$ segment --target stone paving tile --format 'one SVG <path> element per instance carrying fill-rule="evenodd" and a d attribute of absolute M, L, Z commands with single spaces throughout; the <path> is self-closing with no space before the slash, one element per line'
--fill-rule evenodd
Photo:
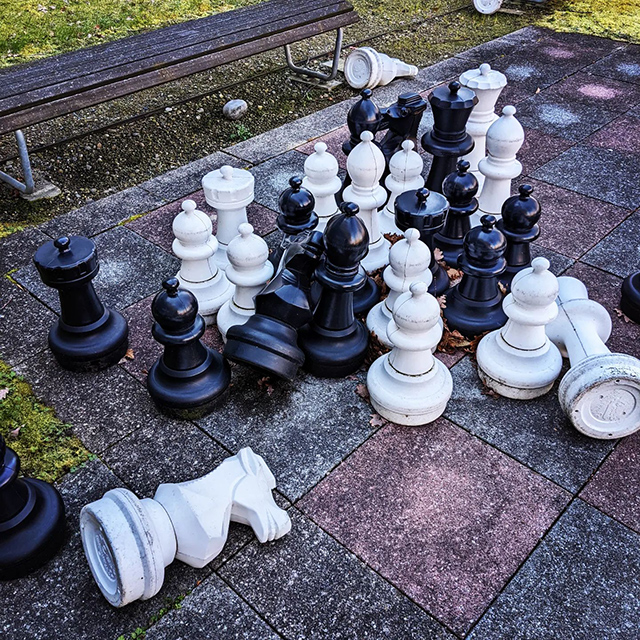
<path fill-rule="evenodd" d="M 569 500 L 569 495 L 556 486 L 447 421 L 441 419 L 430 425 L 413 429 L 390 424 L 374 436 L 300 502 L 298 506 L 323 528 L 417 603 L 458 634 L 464 634 L 479 617 L 558 516 Z"/>
<path fill-rule="evenodd" d="M 594 638 L 606 638 L 610 640 L 636 640 L 640 624 L 640 539 L 638 535 L 578 499 L 568 509 L 482 619 L 469 638 L 475 640 L 538 640 L 542 638 L 563 638 L 575 640 L 590 640 Z"/>
<path fill-rule="evenodd" d="M 442 640 L 453 637 L 426 613 L 392 586 L 372 571 L 337 542 L 294 509 L 291 512 L 293 524 L 291 532 L 275 543 L 260 545 L 254 542 L 243 549 L 218 571 L 225 581 L 281 634 L 290 640 L 313 640 L 417 639 Z"/>
<path fill-rule="evenodd" d="M 525 141 L 518 154 L 518 158 L 521 162 L 523 166 L 522 176 L 529 174 L 539 167 L 556 157 L 573 145 L 573 142 L 560 137 L 548 134 L 538 129 L 524 127 L 525 133 Z M 521 177 L 516 180 L 521 183 Z"/>
<path fill-rule="evenodd" d="M 347 125 L 344 125 L 299 147 L 295 150 L 308 156 L 314 152 L 315 143 L 324 142 L 327 146 L 327 151 L 333 155 L 336 159 L 340 168 L 346 170 L 346 164 L 347 158 L 342 151 L 342 145 L 349 137 L 349 131 Z"/>
<path fill-rule="evenodd" d="M 13 269 L 19 268 L 31 261 L 38 247 L 50 240 L 50 238 L 37 228 L 28 228 L 24 230 L 17 232 L 5 237 L 0 238 L 0 274 L 4 274 Z"/>
<path fill-rule="evenodd" d="M 475 367 L 470 358 L 465 358 L 451 369 L 453 380 L 453 394 L 445 412 L 445 417 L 479 437 L 572 492 L 577 492 L 615 445 L 615 441 L 597 440 L 581 435 L 566 419 L 557 399 L 557 384 L 548 394 L 537 399 L 524 402 L 488 395 L 478 377 Z"/>
<path fill-rule="evenodd" d="M 261 381 L 263 374 L 238 366 L 233 368 L 232 381 L 233 385 L 228 400 L 221 408 L 197 422 L 221 444 L 234 453 L 244 446 L 250 446 L 264 457 L 277 478 L 279 490 L 289 499 L 295 500 L 306 492 L 374 431 L 369 421 L 372 410 L 368 404 L 356 395 L 355 390 L 360 379 L 319 379 L 301 372 L 293 382 L 273 380 Z"/>
<path fill-rule="evenodd" d="M 455 56 L 419 70 L 418 74 L 415 78 L 415 83 L 420 87 L 412 91 L 421 91 L 458 78 L 463 72 L 474 66 L 469 60 L 460 58 Z M 397 93 L 391 102 L 397 100 Z M 376 99 L 376 93 L 374 90 L 374 99 Z"/>
<path fill-rule="evenodd" d="M 304 176 L 304 162 L 308 156 L 293 150 L 253 167 L 251 171 L 255 178 L 255 201 L 260 204 L 274 211 L 278 211 L 278 200 L 280 195 L 289 185 L 289 179 L 293 176 Z"/>
<path fill-rule="evenodd" d="M 531 250 L 532 258 L 542 256 L 548 259 L 550 263 L 550 269 L 556 276 L 563 275 L 564 271 L 574 264 L 574 260 L 540 245 L 539 243 L 535 242 L 531 245 Z"/>
<path fill-rule="evenodd" d="M 535 27 L 527 27 L 476 46 L 456 54 L 456 57 L 470 59 L 476 61 L 480 64 L 487 62 L 491 63 L 496 59 L 501 59 L 517 49 L 519 47 L 541 37 L 543 30 Z"/>
<path fill-rule="evenodd" d="M 586 72 L 636 84 L 640 84 L 640 46 L 636 45 L 629 45 L 616 51 L 591 65 L 585 69 Z"/>
<path fill-rule="evenodd" d="M 631 154 L 636 153 L 640 147 L 640 118 L 625 115 L 618 118 L 605 127 L 596 132 L 587 138 L 585 142 L 593 145 Z"/>

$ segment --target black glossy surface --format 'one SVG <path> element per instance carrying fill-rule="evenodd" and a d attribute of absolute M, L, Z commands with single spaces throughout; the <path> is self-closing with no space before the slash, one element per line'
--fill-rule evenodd
<path fill-rule="evenodd" d="M 640 271 L 628 275 L 623 282 L 621 293 L 621 302 L 620 306 L 621 310 L 625 315 L 636 323 L 640 324 Z"/>
<path fill-rule="evenodd" d="M 370 131 L 375 135 L 379 129 L 382 121 L 382 115 L 381 111 L 372 99 L 372 91 L 369 89 L 364 89 L 361 93 L 361 98 L 352 106 L 347 115 L 347 123 L 350 133 L 350 138 L 342 144 L 342 149 L 343 153 L 348 156 L 355 146 L 360 143 L 360 137 L 363 131 Z"/>

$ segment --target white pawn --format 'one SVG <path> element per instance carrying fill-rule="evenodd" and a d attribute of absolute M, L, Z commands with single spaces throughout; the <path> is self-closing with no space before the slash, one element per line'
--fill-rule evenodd
<path fill-rule="evenodd" d="M 316 200 L 314 210 L 318 216 L 318 224 L 315 230 L 323 232 L 329 219 L 338 212 L 338 208 L 335 195 L 341 188 L 342 182 L 338 176 L 339 166 L 335 157 L 327 151 L 327 145 L 323 142 L 319 142 L 314 145 L 315 153 L 309 155 L 304 164 L 304 170 L 305 176 L 301 185 L 310 191 Z"/>
<path fill-rule="evenodd" d="M 404 239 L 397 242 L 392 246 L 389 252 L 389 264 L 383 272 L 383 278 L 389 289 L 389 294 L 385 300 L 378 303 L 369 312 L 366 319 L 366 324 L 370 332 L 374 333 L 381 342 L 388 347 L 393 346 L 387 334 L 387 328 L 392 318 L 392 310 L 397 299 L 402 294 L 409 290 L 410 286 L 413 282 L 424 282 L 429 286 L 432 280 L 432 275 L 429 267 L 431 256 L 428 246 L 420 240 L 420 233 L 417 229 L 409 228 L 404 232 Z"/>
<path fill-rule="evenodd" d="M 235 286 L 235 290 L 231 299 L 224 303 L 217 316 L 217 325 L 225 343 L 227 330 L 232 326 L 243 324 L 255 313 L 254 297 L 272 277 L 275 268 L 268 259 L 269 251 L 267 243 L 260 237 L 253 233 L 254 229 L 249 223 L 242 223 L 238 228 L 238 234 L 229 244 L 227 254 L 230 263 L 226 271 L 226 276 Z"/>
<path fill-rule="evenodd" d="M 499 394 L 508 398 L 527 400 L 543 395 L 551 389 L 561 370 L 562 357 L 558 349 L 545 334 L 545 326 L 559 315 L 556 300 L 558 289 L 557 279 L 549 270 L 550 262 L 542 257 L 536 257 L 530 267 L 519 272 L 512 281 L 511 292 L 503 301 L 503 310 L 509 319 L 503 328 L 490 333 L 481 340 L 476 353 L 479 376 L 486 385 Z"/>
<path fill-rule="evenodd" d="M 206 174 L 201 181 L 207 203 L 217 211 L 217 229 L 216 238 L 219 244 L 219 249 L 216 255 L 216 262 L 221 269 L 226 269 L 228 262 L 226 253 L 228 244 L 237 234 L 238 225 L 248 221 L 246 207 L 254 200 L 254 177 L 249 171 L 225 165 L 220 168 Z"/>
<path fill-rule="evenodd" d="M 389 161 L 389 174 L 385 180 L 385 184 L 390 193 L 386 206 L 380 211 L 380 230 L 382 234 L 402 234 L 395 223 L 395 201 L 398 196 L 407 191 L 416 191 L 424 186 L 425 181 L 421 174 L 423 169 L 423 161 L 419 154 L 414 150 L 415 145 L 410 139 L 402 142 L 402 149 L 394 154 Z"/>
<path fill-rule="evenodd" d="M 522 173 L 522 164 L 516 159 L 516 155 L 524 143 L 525 136 L 523 128 L 515 117 L 516 110 L 514 106 L 509 105 L 504 107 L 502 116 L 495 121 L 488 129 L 486 137 L 486 147 L 488 155 L 479 162 L 479 171 L 484 175 L 485 179 L 482 190 L 478 199 L 479 207 L 477 212 L 472 215 L 471 220 L 472 227 L 480 224 L 480 218 L 486 214 L 494 215 L 497 219 L 501 218 L 502 205 L 511 195 L 511 181 Z"/>
<path fill-rule="evenodd" d="M 377 145 L 373 143 L 374 136 L 369 130 L 361 133 L 361 141 L 350 153 L 347 159 L 347 170 L 353 182 L 343 191 L 343 200 L 347 202 L 353 202 L 358 205 L 360 210 L 358 214 L 365 224 L 369 235 L 369 252 L 360 263 L 366 271 L 373 271 L 388 264 L 388 257 L 390 242 L 381 235 L 379 224 L 379 208 L 387 201 L 387 194 L 384 188 L 379 184 L 386 165 L 384 155 Z"/>
<path fill-rule="evenodd" d="M 474 149 L 463 158 L 470 163 L 470 170 L 477 179 L 481 190 L 484 180 L 484 176 L 478 169 L 479 162 L 485 157 L 487 132 L 492 123 L 499 119 L 494 109 L 498 98 L 507 83 L 507 79 L 505 75 L 498 71 L 491 69 L 490 65 L 485 63 L 478 68 L 466 71 L 459 78 L 461 84 L 475 92 L 478 98 L 478 102 L 473 109 L 466 126 L 466 130 L 472 137 L 474 141 Z"/>
<path fill-rule="evenodd" d="M 414 281 L 409 291 L 398 297 L 393 309 L 393 318 L 389 323 L 387 330 L 389 339 L 393 345 L 393 350 L 374 361 L 367 374 L 367 385 L 373 407 L 383 417 L 397 424 L 413 426 L 429 423 L 437 419 L 444 411 L 452 392 L 452 377 L 447 367 L 433 356 L 432 351 L 441 339 L 443 330 L 439 323 L 440 307 L 436 299 L 427 292 L 427 283 Z"/>
<path fill-rule="evenodd" d="M 203 316 L 208 325 L 213 323 L 216 314 L 225 301 L 229 300 L 233 294 L 234 287 L 227 279 L 223 271 L 219 269 L 215 261 L 215 256 L 218 249 L 218 242 L 212 234 L 212 224 L 208 215 L 197 209 L 194 200 L 187 200 L 182 203 L 182 210 L 175 218 L 172 226 L 175 237 L 172 246 L 173 253 L 181 260 L 181 268 L 177 275 L 182 289 L 188 290 L 197 297 L 199 314 Z"/>

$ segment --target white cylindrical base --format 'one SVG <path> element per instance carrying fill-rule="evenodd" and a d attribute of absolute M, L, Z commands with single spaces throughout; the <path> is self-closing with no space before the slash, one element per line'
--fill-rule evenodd
<path fill-rule="evenodd" d="M 380 210 L 378 219 L 379 223 L 379 230 L 382 235 L 389 234 L 402 235 L 402 231 L 396 226 L 395 221 L 395 215 L 388 211 L 386 207 Z"/>
<path fill-rule="evenodd" d="M 233 296 L 235 286 L 230 283 L 222 269 L 219 269 L 217 274 L 211 279 L 205 282 L 197 283 L 186 281 L 180 277 L 180 273 L 176 274 L 180 282 L 180 288 L 187 290 L 194 294 L 198 302 L 198 313 L 202 315 L 207 325 L 212 325 L 215 321 L 216 315 L 223 304 Z"/>
<path fill-rule="evenodd" d="M 361 264 L 367 272 L 372 272 L 389 264 L 389 250 L 391 246 L 390 242 L 381 235 L 376 242 L 369 245 L 369 252 L 361 262 Z"/>
<path fill-rule="evenodd" d="M 225 343 L 226 343 L 226 336 L 227 332 L 230 327 L 245 324 L 251 316 L 255 314 L 255 309 L 251 310 L 242 309 L 235 305 L 233 299 L 226 301 L 217 314 L 216 321 L 218 329 Z"/>

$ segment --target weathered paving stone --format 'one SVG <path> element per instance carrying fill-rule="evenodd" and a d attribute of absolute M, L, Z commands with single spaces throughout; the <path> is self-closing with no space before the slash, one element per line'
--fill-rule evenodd
<path fill-rule="evenodd" d="M 480 64 L 486 62 L 492 63 L 497 59 L 495 63 L 495 68 L 499 68 L 500 60 L 512 52 L 518 47 L 528 43 L 540 37 L 542 30 L 535 27 L 527 27 L 471 48 L 457 54 L 455 56 L 465 59 L 470 59 Z"/>
<path fill-rule="evenodd" d="M 577 499 L 568 509 L 488 611 L 469 637 L 474 640 L 538 640 L 542 638 L 570 638 L 574 640 L 591 640 L 596 637 L 611 640 L 636 640 L 640 624 L 640 539 L 637 534 Z"/>
<path fill-rule="evenodd" d="M 30 228 L 14 233 L 0 239 L 0 274 L 5 274 L 11 270 L 19 268 L 30 262 L 38 247 L 50 240 L 50 238 L 37 228 Z"/>
<path fill-rule="evenodd" d="M 522 175 L 525 176 L 544 164 L 556 157 L 573 145 L 573 142 L 560 137 L 548 134 L 538 129 L 533 129 L 525 127 L 525 141 L 518 154 L 518 158 L 521 162 L 523 166 L 523 170 Z M 516 178 L 517 183 L 522 183 L 524 178 Z"/>
<path fill-rule="evenodd" d="M 323 528 L 417 603 L 458 634 L 464 634 L 479 617 L 554 521 L 569 500 L 569 495 L 552 483 L 447 421 L 441 419 L 427 426 L 408 429 L 390 424 L 374 436 L 300 502 L 298 506 Z"/>
<path fill-rule="evenodd" d="M 304 176 L 304 162 L 308 156 L 294 150 L 283 154 L 254 167 L 251 171 L 255 178 L 255 201 L 274 211 L 279 211 L 278 204 L 279 195 L 289 186 L 289 179 L 294 175 Z"/>
<path fill-rule="evenodd" d="M 640 46 L 634 45 L 629 45 L 620 49 L 598 61 L 585 69 L 586 72 L 635 84 L 640 84 Z"/>
<path fill-rule="evenodd" d="M 342 143 L 349 139 L 349 128 L 345 125 L 340 127 L 301 146 L 296 148 L 296 151 L 308 155 L 313 154 L 315 145 L 319 142 L 324 142 L 327 146 L 327 151 L 333 155 L 338 162 L 340 168 L 346 170 L 346 164 L 347 158 L 342 151 Z"/>
<path fill-rule="evenodd" d="M 601 129 L 587 138 L 586 142 L 592 145 L 608 149 L 612 149 L 626 153 L 636 153 L 640 147 L 640 118 L 627 115 L 624 115 L 614 121 L 607 126 Z"/>
<path fill-rule="evenodd" d="M 570 258 L 546 248 L 535 242 L 531 246 L 531 250 L 532 258 L 542 256 L 548 259 L 550 263 L 550 270 L 555 276 L 564 275 L 564 273 L 574 262 L 574 260 Z"/>
<path fill-rule="evenodd" d="M 268 545 L 249 544 L 218 571 L 224 580 L 283 636 L 291 640 L 343 640 L 420 639 L 439 640 L 453 637 L 419 607 L 372 571 L 337 542 L 292 508 L 292 531 L 282 539 Z"/>
<path fill-rule="evenodd" d="M 547 395 L 525 402 L 487 395 L 470 358 L 466 358 L 452 368 L 453 384 L 453 394 L 445 412 L 445 417 L 574 493 L 580 489 L 614 445 L 614 441 L 596 440 L 582 435 L 570 425 L 559 405 L 557 397 L 557 384 Z"/>

